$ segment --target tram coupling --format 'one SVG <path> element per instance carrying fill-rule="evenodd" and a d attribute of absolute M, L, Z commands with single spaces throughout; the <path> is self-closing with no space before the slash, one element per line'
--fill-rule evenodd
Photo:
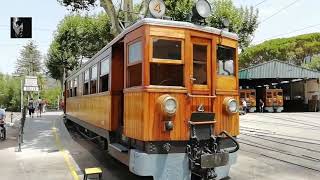
<path fill-rule="evenodd" d="M 223 131 L 217 136 L 215 136 L 213 131 L 215 123 L 214 118 L 214 113 L 200 112 L 192 113 L 191 118 L 189 122 L 190 128 L 190 139 L 188 143 L 186 148 L 187 154 L 189 161 L 189 167 L 192 173 L 200 177 L 204 180 L 213 180 L 217 178 L 217 175 L 215 171 L 216 167 L 226 166 L 229 162 L 229 153 L 234 153 L 239 149 L 239 145 L 237 141 L 225 131 Z M 222 148 L 221 143 L 227 139 L 230 139 L 234 145 L 231 149 L 229 148 Z"/>

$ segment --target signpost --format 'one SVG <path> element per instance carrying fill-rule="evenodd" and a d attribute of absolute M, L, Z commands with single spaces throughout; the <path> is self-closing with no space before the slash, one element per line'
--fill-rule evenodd
<path fill-rule="evenodd" d="M 37 77 L 35 76 L 26 76 L 25 78 L 24 89 L 23 87 L 24 91 L 38 92 L 39 90 L 39 88 L 37 82 Z"/>

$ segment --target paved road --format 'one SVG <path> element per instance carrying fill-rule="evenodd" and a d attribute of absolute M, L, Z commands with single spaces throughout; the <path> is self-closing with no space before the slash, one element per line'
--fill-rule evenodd
<path fill-rule="evenodd" d="M 24 144 L 22 147 L 22 152 L 16 152 L 17 142 L 17 128 L 13 127 L 8 129 L 8 140 L 0 142 L 0 180 L 71 180 L 82 179 L 82 170 L 87 167 L 101 166 L 104 171 L 103 178 L 109 180 L 126 180 L 151 179 L 137 176 L 129 172 L 128 168 L 109 156 L 104 150 L 99 149 L 97 145 L 87 140 L 71 129 L 67 130 L 61 118 L 61 113 L 47 113 L 41 118 L 28 118 L 26 122 Z M 265 114 L 248 114 L 241 117 L 241 134 L 239 138 L 241 146 L 237 163 L 231 170 L 229 179 L 234 180 L 314 180 L 320 179 L 320 113 L 285 113 L 277 114 L 267 113 Z"/>
<path fill-rule="evenodd" d="M 35 180 L 39 179 L 44 180 L 74 180 L 65 161 L 65 158 L 61 152 L 59 152 L 55 139 L 55 134 L 53 131 L 54 122 L 59 118 L 60 113 L 46 113 L 42 118 L 27 118 L 26 121 L 24 131 L 24 142 L 22 146 L 22 152 L 17 152 L 17 138 L 18 128 L 14 127 L 12 128 L 8 128 L 8 140 L 0 142 L 0 180 Z"/>
<path fill-rule="evenodd" d="M 239 137 L 240 144 L 241 146 L 239 154 L 238 162 L 231 171 L 230 175 L 232 180 L 255 180 L 253 179 L 262 180 L 280 179 L 283 180 L 315 180 L 320 179 L 320 113 L 266 113 L 262 114 L 258 113 L 254 113 L 241 116 L 240 125 L 241 134 Z"/>

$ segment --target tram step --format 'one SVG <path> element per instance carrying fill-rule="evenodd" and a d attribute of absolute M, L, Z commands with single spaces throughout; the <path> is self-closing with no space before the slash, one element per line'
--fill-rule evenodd
<path fill-rule="evenodd" d="M 129 164 L 129 159 L 128 148 L 127 148 L 120 144 L 116 143 L 111 143 L 113 144 L 109 144 L 108 149 L 109 154 L 115 158 L 117 159 L 124 164 L 128 166 Z"/>
<path fill-rule="evenodd" d="M 109 146 L 121 152 L 128 152 L 128 148 L 127 148 L 124 146 L 118 143 L 111 143 Z"/>

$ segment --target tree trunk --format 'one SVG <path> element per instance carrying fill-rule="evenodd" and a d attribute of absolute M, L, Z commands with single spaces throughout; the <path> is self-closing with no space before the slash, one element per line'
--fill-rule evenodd
<path fill-rule="evenodd" d="M 119 24 L 119 20 L 118 20 L 116 11 L 113 4 L 112 0 L 100 0 L 100 5 L 105 11 L 108 15 L 110 19 L 112 25 L 111 30 L 112 34 L 116 36 L 117 35 L 120 33 L 121 33 L 122 30 Z"/>

